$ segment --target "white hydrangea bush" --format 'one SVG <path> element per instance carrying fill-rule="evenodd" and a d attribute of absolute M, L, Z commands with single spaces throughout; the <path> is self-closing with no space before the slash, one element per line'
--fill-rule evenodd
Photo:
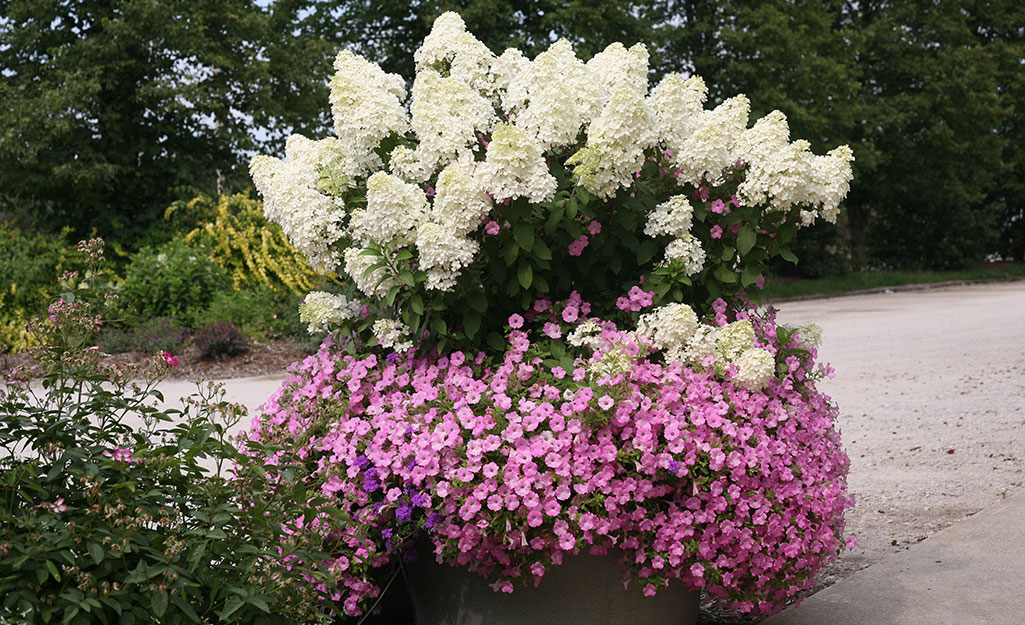
<path fill-rule="evenodd" d="M 707 86 L 700 77 L 672 74 L 651 85 L 646 46 L 613 44 L 590 59 L 580 59 L 569 42 L 561 39 L 531 60 L 514 48 L 496 54 L 472 35 L 455 12 L 441 15 L 415 55 L 416 74 L 409 79 L 389 73 L 350 51 L 339 52 L 329 89 L 335 136 L 317 140 L 295 135 L 287 141 L 284 159 L 258 155 L 250 168 L 268 217 L 279 224 L 292 242 L 320 271 L 337 274 L 347 290 L 344 301 L 311 295 L 302 313 L 311 330 L 338 329 L 345 336 L 391 348 L 501 345 L 505 320 L 540 297 L 560 299 L 575 291 L 604 309 L 596 312 L 609 319 L 626 316 L 668 358 L 695 363 L 715 354 L 736 365 L 738 379 L 756 389 L 764 378 L 764 359 L 737 329 L 710 335 L 699 321 L 715 300 L 753 293 L 768 259 L 778 255 L 793 261 L 788 245 L 799 229 L 821 219 L 835 221 L 851 180 L 853 154 L 847 145 L 816 155 L 805 140 L 791 141 L 787 119 L 779 110 L 751 123 L 749 98 L 741 94 L 710 107 Z M 642 315 L 613 306 L 616 295 L 638 285 L 651 292 L 658 310 Z M 571 339 L 585 345 L 591 338 L 579 331 Z"/>

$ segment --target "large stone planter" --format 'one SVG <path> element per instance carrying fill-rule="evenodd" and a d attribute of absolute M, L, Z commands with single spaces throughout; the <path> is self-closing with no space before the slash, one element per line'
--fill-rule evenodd
<path fill-rule="evenodd" d="M 418 625 L 693 625 L 697 621 L 699 593 L 685 588 L 682 583 L 674 582 L 667 588 L 661 588 L 654 597 L 644 597 L 639 584 L 631 583 L 629 589 L 624 590 L 621 583 L 622 575 L 615 556 L 568 555 L 561 566 L 549 568 L 538 588 L 517 585 L 513 593 L 494 592 L 485 579 L 462 568 L 438 564 L 429 549 L 419 548 L 417 561 L 407 564 L 408 579 Z"/>

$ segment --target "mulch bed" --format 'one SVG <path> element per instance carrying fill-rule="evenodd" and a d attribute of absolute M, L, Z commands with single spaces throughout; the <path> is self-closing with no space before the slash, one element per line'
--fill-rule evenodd
<path fill-rule="evenodd" d="M 169 379 L 193 379 L 216 380 L 267 375 L 284 375 L 289 365 L 307 356 L 290 341 L 268 341 L 253 344 L 249 352 L 243 355 L 221 360 L 202 359 L 196 348 L 190 345 L 183 352 L 176 354 L 179 364 L 170 371 Z M 6 371 L 14 367 L 24 368 L 33 376 L 40 374 L 39 368 L 28 353 L 0 354 L 0 371 Z M 107 365 L 119 363 L 141 363 L 153 356 L 140 352 L 128 352 L 123 354 L 103 355 L 101 363 Z"/>

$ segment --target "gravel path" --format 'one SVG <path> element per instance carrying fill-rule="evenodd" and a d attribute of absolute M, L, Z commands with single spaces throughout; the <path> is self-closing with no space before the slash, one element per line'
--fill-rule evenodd
<path fill-rule="evenodd" d="M 1015 282 L 843 297 L 778 304 L 780 321 L 792 323 L 815 322 L 824 329 L 820 358 L 835 367 L 836 377 L 821 386 L 840 406 L 839 426 L 852 461 L 848 485 L 857 502 L 848 515 L 848 530 L 858 536 L 860 546 L 844 554 L 819 580 L 828 585 L 993 504 L 1023 486 L 1025 463 L 1025 283 Z"/>

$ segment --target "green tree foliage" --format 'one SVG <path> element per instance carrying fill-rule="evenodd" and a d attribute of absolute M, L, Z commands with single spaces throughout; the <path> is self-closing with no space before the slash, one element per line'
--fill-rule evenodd
<path fill-rule="evenodd" d="M 429 32 L 434 20 L 445 11 L 457 11 L 464 20 L 468 30 L 495 52 L 500 53 L 508 47 L 516 47 L 531 57 L 543 51 L 559 37 L 573 42 L 579 56 L 589 57 L 618 40 L 628 46 L 638 42 L 651 43 L 653 31 L 661 20 L 661 12 L 652 10 L 656 3 L 621 0 L 579 0 L 569 3 L 546 0 L 513 1 L 509 0 L 432 0 L 414 3 L 391 0 L 300 0 L 291 10 L 304 17 L 299 26 L 309 35 L 351 49 L 380 65 L 385 71 L 406 76 L 413 75 L 413 52 Z"/>
<path fill-rule="evenodd" d="M 677 68 L 703 74 L 717 98 L 740 91 L 751 95 L 754 115 L 777 108 L 787 114 L 794 136 L 808 137 L 814 147 L 848 142 L 856 152 L 855 178 L 838 235 L 852 248 L 855 263 L 909 267 L 946 267 L 970 265 L 995 247 L 996 221 L 1002 201 L 1006 226 L 1022 211 L 1013 174 L 1024 144 L 1008 140 L 1022 129 L 1020 100 L 1022 79 L 1022 7 L 1012 0 L 987 2 L 747 0 L 668 2 L 664 9 L 683 27 L 666 35 L 667 58 L 681 59 Z"/>
<path fill-rule="evenodd" d="M 33 215 L 47 226 L 68 225 L 84 232 L 95 226 L 125 242 L 145 228 L 173 198 L 248 186 L 244 154 L 273 144 L 277 137 L 257 133 L 261 127 L 306 129 L 323 123 L 302 104 L 324 69 L 328 51 L 312 54 L 320 46 L 316 41 L 292 42 L 292 31 L 281 24 L 284 13 L 275 15 L 250 0 L 203 1 L 133 0 L 112 3 L 95 0 L 0 0 L 0 186 L 6 194 L 47 206 L 46 214 Z"/>

